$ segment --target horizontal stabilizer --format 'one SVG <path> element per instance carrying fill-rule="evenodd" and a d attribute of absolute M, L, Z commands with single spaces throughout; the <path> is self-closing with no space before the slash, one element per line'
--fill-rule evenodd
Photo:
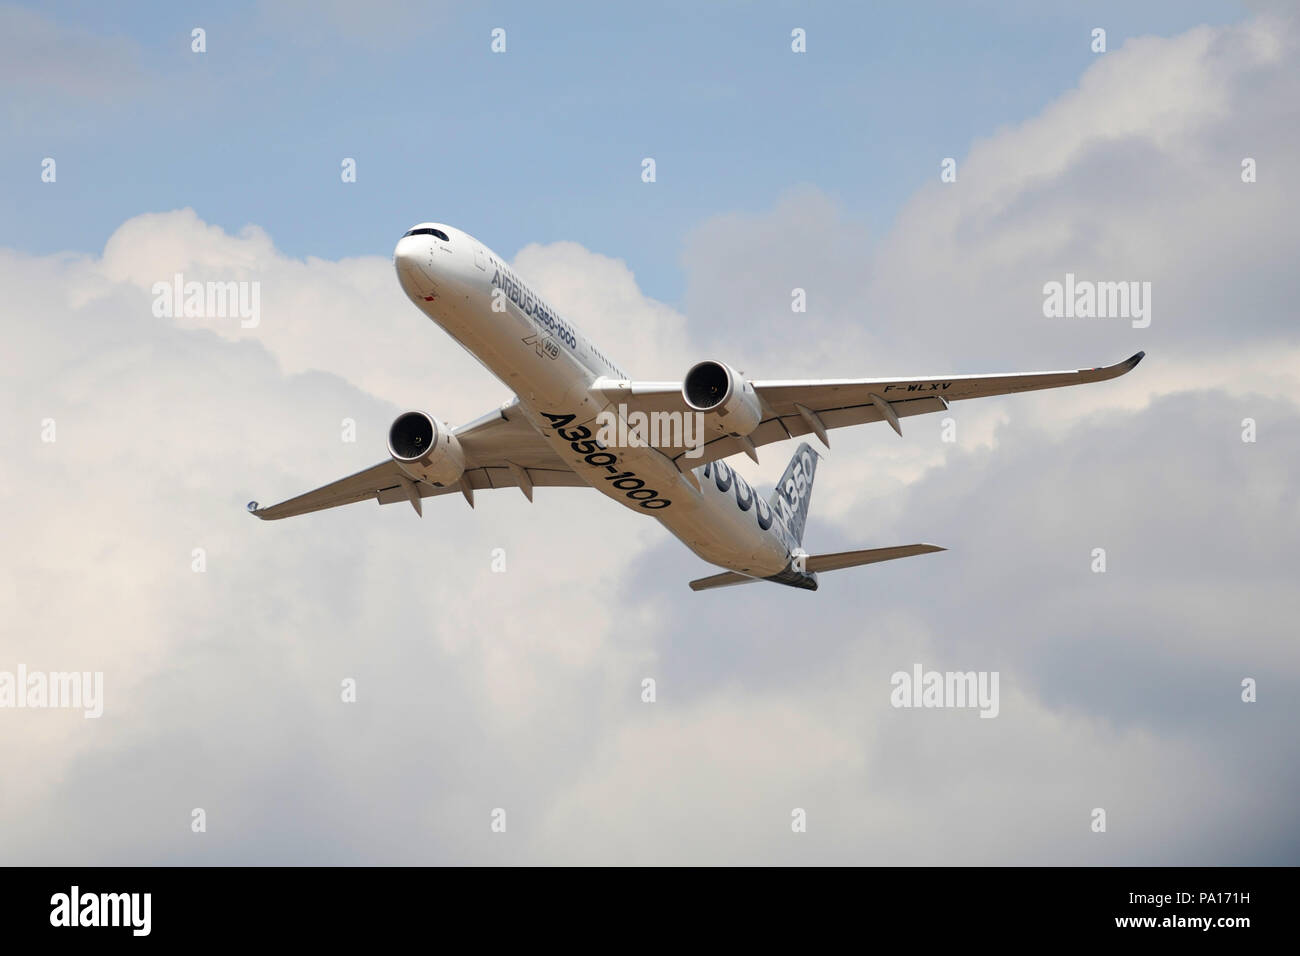
<path fill-rule="evenodd" d="M 806 560 L 806 572 L 817 573 L 863 565 L 946 550 L 941 547 L 929 544 L 913 544 L 910 545 L 832 553 L 808 556 Z"/>
<path fill-rule="evenodd" d="M 806 556 L 804 570 L 808 575 L 947 550 L 935 545 L 921 543 L 910 545 L 840 552 Z M 697 591 L 757 582 L 768 579 L 749 576 L 736 572 L 729 571 L 690 581 L 689 585 L 692 590 Z M 775 578 L 778 583 L 788 583 Z"/>
<path fill-rule="evenodd" d="M 690 588 L 695 591 L 751 583 L 762 580 L 735 572 L 726 572 L 694 580 L 689 583 Z"/>

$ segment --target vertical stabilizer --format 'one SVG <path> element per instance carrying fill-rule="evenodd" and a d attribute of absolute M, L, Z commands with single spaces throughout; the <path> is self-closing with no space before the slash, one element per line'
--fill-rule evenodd
<path fill-rule="evenodd" d="M 796 451 L 769 500 L 772 510 L 782 517 L 797 543 L 802 543 L 815 472 L 819 455 L 806 441 Z"/>

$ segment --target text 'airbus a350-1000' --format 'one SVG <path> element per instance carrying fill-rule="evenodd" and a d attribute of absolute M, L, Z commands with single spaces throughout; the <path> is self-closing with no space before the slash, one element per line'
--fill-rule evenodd
<path fill-rule="evenodd" d="M 935 545 L 918 544 L 809 555 L 801 545 L 819 454 L 806 442 L 799 445 L 774 492 L 764 498 L 722 460 L 743 452 L 757 460 L 757 447 L 811 434 L 827 447 L 830 429 L 884 420 L 900 435 L 902 418 L 945 410 L 955 401 L 1109 380 L 1135 368 L 1143 352 L 1113 366 L 1072 371 L 902 378 L 751 381 L 723 362 L 704 360 L 690 369 L 681 383 L 632 380 L 477 239 L 450 226 L 426 222 L 407 231 L 393 254 L 399 282 L 411 301 L 513 391 L 516 398 L 472 422 L 453 428 L 422 410 L 400 414 L 388 432 L 388 459 L 355 474 L 267 508 L 250 502 L 249 510 L 262 519 L 279 519 L 370 499 L 383 504 L 408 501 L 420 515 L 424 498 L 460 491 L 472 506 L 476 490 L 517 487 L 531 502 L 535 486 L 591 487 L 632 511 L 653 517 L 702 559 L 727 570 L 689 583 L 694 591 L 765 580 L 815 591 L 818 573 L 943 550 Z"/>

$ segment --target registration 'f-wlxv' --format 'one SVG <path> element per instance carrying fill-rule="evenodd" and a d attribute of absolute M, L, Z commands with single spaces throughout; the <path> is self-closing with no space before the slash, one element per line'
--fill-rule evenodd
<path fill-rule="evenodd" d="M 884 420 L 900 435 L 902 418 L 946 410 L 953 401 L 1108 380 L 1135 368 L 1143 352 L 1113 366 L 1072 371 L 967 376 L 753 381 L 721 361 L 694 364 L 681 382 L 634 381 L 478 240 L 450 226 L 425 222 L 400 238 L 394 256 L 399 282 L 411 301 L 512 390 L 516 398 L 470 423 L 453 428 L 423 410 L 400 414 L 388 432 L 388 459 L 353 475 L 267 508 L 251 502 L 248 509 L 262 519 L 279 519 L 370 499 L 383 504 L 406 501 L 421 515 L 423 498 L 460 491 L 472 506 L 476 490 L 516 487 L 531 501 L 536 487 L 572 486 L 592 488 L 635 512 L 655 518 L 701 558 L 728 570 L 689 583 L 695 591 L 762 580 L 816 590 L 817 573 L 943 550 L 931 544 L 918 544 L 809 555 L 801 543 L 819 456 L 809 443 L 800 443 L 774 492 L 764 498 L 722 459 L 744 452 L 757 461 L 757 447 L 811 434 L 827 447 L 830 429 Z M 701 429 L 662 429 L 652 443 L 628 442 L 626 447 L 601 440 L 609 418 L 697 416 Z"/>

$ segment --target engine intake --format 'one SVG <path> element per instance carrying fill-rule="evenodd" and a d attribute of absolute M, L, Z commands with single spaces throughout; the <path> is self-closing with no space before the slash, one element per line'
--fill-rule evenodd
<path fill-rule="evenodd" d="M 459 441 L 449 427 L 421 411 L 410 411 L 399 416 L 390 427 L 388 437 L 388 448 L 390 455 L 402 471 L 411 478 L 439 486 L 445 486 L 457 482 L 465 471 L 465 456 Z"/>
<path fill-rule="evenodd" d="M 706 432 L 715 437 L 730 434 L 747 437 L 762 420 L 761 403 L 751 384 L 730 366 L 714 361 L 704 361 L 693 366 L 684 377 L 682 393 L 686 404 L 695 411 L 703 413 Z"/>

